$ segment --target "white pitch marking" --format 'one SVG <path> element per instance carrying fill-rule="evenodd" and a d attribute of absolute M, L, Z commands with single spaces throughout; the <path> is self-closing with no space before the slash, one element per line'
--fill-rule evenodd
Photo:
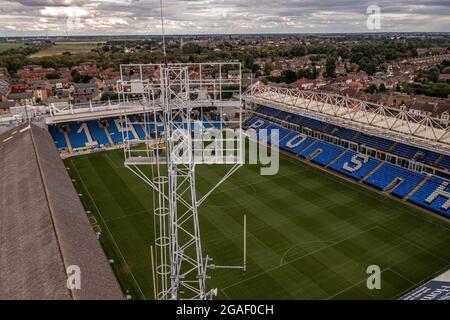
<path fill-rule="evenodd" d="M 27 127 L 20 130 L 20 133 L 22 133 L 30 129 L 30 126 L 27 126 Z"/>

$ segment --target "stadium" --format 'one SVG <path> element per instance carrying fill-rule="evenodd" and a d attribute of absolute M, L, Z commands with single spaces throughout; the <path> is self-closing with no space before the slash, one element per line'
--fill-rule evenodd
<path fill-rule="evenodd" d="M 11 259 L 2 259 L 2 298 L 84 299 L 178 299 L 192 289 L 194 299 L 395 299 L 436 298 L 450 281 L 449 223 L 450 213 L 450 138 L 448 124 L 437 119 L 329 93 L 279 88 L 256 83 L 242 93 L 239 64 L 233 77 L 222 76 L 222 68 L 231 69 L 224 63 L 210 65 L 162 66 L 137 65 L 125 66 L 121 82 L 121 100 L 100 105 L 61 106 L 53 105 L 47 110 L 27 110 L 27 121 L 3 132 L 0 137 L 2 190 L 2 255 Z M 148 178 L 152 166 L 158 165 L 169 151 L 170 140 L 163 140 L 171 126 L 206 131 L 216 128 L 222 131 L 238 128 L 255 133 L 260 145 L 280 150 L 278 174 L 262 176 L 259 169 L 265 164 L 249 164 L 243 159 L 214 165 L 205 159 L 195 167 L 195 184 L 186 187 L 176 206 L 198 197 L 202 207 L 192 206 L 192 232 L 170 241 L 162 226 L 172 207 L 161 207 L 161 195 L 176 193 L 178 189 L 153 192 L 151 186 L 164 184 Z M 176 243 L 183 249 L 181 262 L 191 262 L 197 269 L 178 269 L 179 280 L 175 281 L 170 263 L 162 260 L 167 246 L 168 256 L 179 252 L 168 247 Z M 66 289 L 67 276 L 64 271 L 71 265 L 80 266 L 83 286 Z M 374 289 L 368 286 L 368 266 L 379 266 L 381 287 Z M 161 68 L 161 79 L 146 78 L 145 68 Z M 188 283 L 187 277 L 191 271 L 194 275 L 200 289 Z M 174 107 L 169 115 L 164 107 L 169 101 Z M 190 249 L 192 254 L 207 252 L 194 259 L 187 256 Z M 172 183 L 184 185 L 180 174 Z M 47 267 L 45 274 L 32 271 Z M 173 89 L 172 94 L 163 96 L 163 91 Z M 247 149 L 251 139 L 240 146 Z M 179 101 L 180 93 L 190 93 Z M 162 164 L 169 172 L 171 163 Z M 179 291 L 173 295 L 175 282 Z M 185 199 L 184 192 L 193 193 Z"/>

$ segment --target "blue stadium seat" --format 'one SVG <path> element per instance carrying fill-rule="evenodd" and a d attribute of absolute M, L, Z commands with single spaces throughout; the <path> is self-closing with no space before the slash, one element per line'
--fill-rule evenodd
<path fill-rule="evenodd" d="M 50 133 L 57 148 L 58 149 L 67 149 L 67 144 L 63 133 L 61 132 L 59 127 L 55 125 L 51 125 L 53 126 L 49 126 L 48 129 Z"/>
<path fill-rule="evenodd" d="M 393 141 L 378 137 L 374 136 L 370 136 L 363 134 L 361 134 L 357 139 L 357 141 L 365 145 L 376 149 L 383 150 L 388 150 L 394 145 Z"/>
<path fill-rule="evenodd" d="M 260 106 L 255 109 L 256 112 L 267 115 L 272 117 L 276 117 L 280 112 L 280 110 L 279 110 L 264 106 Z"/>
<path fill-rule="evenodd" d="M 325 125 L 324 123 L 317 120 L 305 117 L 302 117 L 300 121 L 299 120 L 299 124 L 305 127 L 307 127 L 311 129 L 321 131 L 322 129 Z"/>
<path fill-rule="evenodd" d="M 109 141 L 104 130 L 97 121 L 88 121 L 87 124 L 90 132 L 94 141 L 97 141 L 99 145 L 109 145 Z"/>
<path fill-rule="evenodd" d="M 403 180 L 391 190 L 392 194 L 400 198 L 402 198 L 409 194 L 425 177 L 426 175 L 415 172 L 410 171 L 404 168 L 389 163 L 385 163 L 363 182 L 381 190 L 385 190 L 397 177 Z"/>
<path fill-rule="evenodd" d="M 248 122 L 248 124 L 247 128 L 249 129 L 253 129 L 257 132 L 257 136 L 259 140 L 259 130 L 264 129 L 269 127 L 270 123 L 270 122 L 267 121 L 256 117 L 249 120 L 252 120 Z"/>
<path fill-rule="evenodd" d="M 285 121 L 287 117 L 291 116 L 292 118 L 292 114 L 284 111 L 281 111 L 275 116 L 279 119 Z"/>
<path fill-rule="evenodd" d="M 138 123 L 138 121 L 136 117 L 134 116 L 130 116 L 129 119 L 138 135 L 141 140 L 144 140 L 145 138 L 145 133 L 141 124 L 142 123 Z"/>
<path fill-rule="evenodd" d="M 274 130 L 278 130 L 278 141 L 277 146 L 281 140 L 285 137 L 291 133 L 291 131 L 283 127 L 271 124 L 266 128 L 266 136 L 262 136 L 261 132 L 258 129 L 258 138 L 261 139 L 267 140 L 267 143 L 271 144 L 272 142 L 272 133 Z"/>
<path fill-rule="evenodd" d="M 88 142 L 87 137 L 83 129 L 78 134 L 78 131 L 83 123 L 70 123 L 69 126 L 68 136 L 72 146 L 72 148 L 76 149 L 79 148 L 86 147 L 86 146 Z"/>
<path fill-rule="evenodd" d="M 351 141 L 354 139 L 357 134 L 357 132 L 356 131 L 344 128 L 340 128 L 336 135 L 337 136 L 344 139 Z"/>
<path fill-rule="evenodd" d="M 349 150 L 333 164 L 329 167 L 336 171 L 344 174 L 357 180 L 359 180 L 363 178 L 373 170 L 380 162 L 380 160 L 370 157 L 366 155 L 362 155 L 354 151 Z"/>
<path fill-rule="evenodd" d="M 445 205 L 449 199 L 449 195 L 445 195 L 445 193 L 450 192 L 450 188 L 448 187 L 449 181 L 443 179 L 435 176 L 431 176 L 408 200 L 409 201 L 425 208 L 430 209 L 445 216 L 450 218 L 450 208 L 446 208 Z"/>
<path fill-rule="evenodd" d="M 444 156 L 440 162 L 439 165 L 440 167 L 448 170 L 450 169 L 450 156 Z"/>
<path fill-rule="evenodd" d="M 305 148 L 313 143 L 313 142 L 317 140 L 311 137 L 310 137 L 303 134 L 293 132 L 281 140 L 280 141 L 280 147 L 281 149 L 289 152 L 295 154 L 297 154 Z"/>
<path fill-rule="evenodd" d="M 422 162 L 431 166 L 434 166 L 436 162 L 440 155 L 438 153 L 426 150 L 425 152 L 425 156 L 421 159 L 421 163 Z"/>
<path fill-rule="evenodd" d="M 406 158 L 411 159 L 416 155 L 419 150 L 418 148 L 408 145 L 403 144 L 401 143 L 397 143 L 391 152 L 402 157 Z"/>
<path fill-rule="evenodd" d="M 206 116 L 205 118 L 202 114 L 200 117 L 201 122 L 202 121 L 204 128 L 209 129 L 207 128 L 211 128 L 213 127 L 206 118 Z"/>
<path fill-rule="evenodd" d="M 114 143 L 119 143 L 123 142 L 123 139 L 121 131 L 120 133 L 115 123 L 113 118 L 109 118 L 111 119 L 107 119 L 108 125 L 107 129 L 110 134 L 111 138 L 112 139 Z"/>
<path fill-rule="evenodd" d="M 332 161 L 338 157 L 344 150 L 344 148 L 328 143 L 324 141 L 318 141 L 311 146 L 300 152 L 300 155 L 305 158 L 307 158 L 312 155 L 319 150 L 323 150 L 319 154 L 314 156 L 311 160 L 314 162 L 324 166 L 328 165 Z"/>

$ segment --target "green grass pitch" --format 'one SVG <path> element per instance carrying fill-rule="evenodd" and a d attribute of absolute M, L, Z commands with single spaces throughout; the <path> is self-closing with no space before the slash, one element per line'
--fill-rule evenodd
<path fill-rule="evenodd" d="M 242 264 L 243 244 L 243 215 L 247 214 L 248 228 L 248 262 L 246 275 L 237 270 L 211 270 L 207 273 L 212 277 L 207 284 L 211 288 L 219 288 L 218 299 L 394 299 L 449 268 L 450 264 L 450 224 L 430 214 L 321 170 L 299 160 L 282 155 L 279 174 L 275 176 L 260 176 L 258 165 L 246 165 L 220 187 L 199 209 L 204 254 L 211 256 L 216 264 L 236 265 Z M 114 260 L 113 267 L 125 293 L 136 299 L 153 299 L 149 248 L 153 240 L 152 193 L 148 186 L 123 166 L 123 151 L 116 150 L 65 159 L 65 163 L 84 204 L 94 228 L 102 230 L 101 240 L 108 257 Z M 199 192 L 204 193 L 222 175 L 226 168 L 214 166 L 197 166 L 197 181 Z M 367 290 L 366 285 L 366 268 L 374 263 L 382 269 L 381 290 Z"/>

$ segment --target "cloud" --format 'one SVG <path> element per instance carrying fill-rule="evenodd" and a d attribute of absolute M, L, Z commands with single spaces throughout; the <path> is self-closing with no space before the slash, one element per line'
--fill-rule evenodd
<path fill-rule="evenodd" d="M 166 33 L 230 33 L 291 32 L 305 33 L 310 32 L 367 32 L 366 22 L 368 18 L 366 11 L 370 5 L 375 4 L 381 8 L 381 31 L 443 31 L 450 30 L 450 0 L 423 0 L 419 3 L 414 0 L 380 0 L 375 2 L 371 0 L 363 0 L 356 2 L 352 0 L 163 0 Z M 50 34 L 64 34 L 68 18 L 80 17 L 79 28 L 72 32 L 82 34 L 160 34 L 160 13 L 159 0 L 0 0 L 0 27 L 14 26 L 23 33 L 47 28 Z"/>

